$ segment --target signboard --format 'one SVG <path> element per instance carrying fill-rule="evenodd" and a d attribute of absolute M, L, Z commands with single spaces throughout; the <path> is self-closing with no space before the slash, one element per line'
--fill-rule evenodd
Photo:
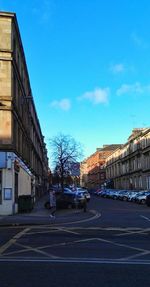
<path fill-rule="evenodd" d="M 12 198 L 12 188 L 4 188 L 4 200 L 11 200 Z"/>
<path fill-rule="evenodd" d="M 80 163 L 76 162 L 78 163 L 71 163 L 70 169 L 71 173 L 71 176 L 80 176 Z"/>

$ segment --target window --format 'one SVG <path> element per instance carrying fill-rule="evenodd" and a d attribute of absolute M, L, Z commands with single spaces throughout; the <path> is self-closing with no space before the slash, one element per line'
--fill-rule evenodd
<path fill-rule="evenodd" d="M 147 189 L 150 189 L 150 177 L 149 175 L 146 179 L 147 187 Z"/>
<path fill-rule="evenodd" d="M 139 176 L 139 188 L 142 188 L 142 178 L 143 177 Z"/>

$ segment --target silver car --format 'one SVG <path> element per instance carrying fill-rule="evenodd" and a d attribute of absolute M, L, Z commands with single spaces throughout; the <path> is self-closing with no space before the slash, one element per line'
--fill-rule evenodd
<path fill-rule="evenodd" d="M 76 193 L 77 195 L 81 194 L 86 198 L 87 202 L 90 201 L 91 196 L 89 192 L 88 191 L 88 190 L 80 188 L 78 188 L 76 189 Z"/>

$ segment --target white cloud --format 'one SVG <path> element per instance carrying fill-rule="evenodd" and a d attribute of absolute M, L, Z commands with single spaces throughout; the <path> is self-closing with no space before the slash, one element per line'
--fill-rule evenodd
<path fill-rule="evenodd" d="M 50 105 L 52 106 L 50 107 L 53 107 L 61 109 L 65 111 L 68 111 L 71 107 L 71 103 L 69 99 L 63 99 L 59 101 L 56 100 L 52 101 Z"/>
<path fill-rule="evenodd" d="M 98 104 L 107 103 L 108 101 L 108 97 L 110 92 L 109 88 L 103 88 L 105 89 L 99 88 L 97 88 L 93 91 L 84 93 L 79 99 L 82 100 L 88 100 L 92 102 L 92 103 L 96 105 Z"/>
<path fill-rule="evenodd" d="M 150 91 L 150 85 L 142 86 L 141 83 L 137 82 L 135 83 L 130 85 L 128 84 L 124 84 L 118 89 L 117 89 L 116 93 L 119 97 L 120 96 L 124 94 L 143 94 L 145 92 L 149 93 Z"/>
<path fill-rule="evenodd" d="M 140 48 L 144 49 L 148 48 L 149 45 L 144 41 L 146 40 L 144 40 L 135 33 L 132 33 L 131 36 L 131 38 L 135 45 L 139 47 Z"/>
<path fill-rule="evenodd" d="M 40 4 L 40 6 L 38 0 L 35 0 L 33 3 L 32 11 L 33 15 L 35 15 L 39 19 L 42 24 L 47 24 L 52 17 L 53 14 L 55 9 L 55 5 L 53 0 L 43 0 Z"/>
<path fill-rule="evenodd" d="M 120 63 L 119 64 L 115 64 L 110 67 L 111 72 L 115 74 L 121 73 L 125 71 L 125 69 L 124 64 Z"/>

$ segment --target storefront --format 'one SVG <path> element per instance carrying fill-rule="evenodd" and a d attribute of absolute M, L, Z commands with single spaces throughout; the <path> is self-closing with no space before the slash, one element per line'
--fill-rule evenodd
<path fill-rule="evenodd" d="M 0 152 L 0 215 L 10 215 L 14 214 L 18 212 L 18 200 L 19 196 L 24 195 L 30 195 L 34 198 L 35 193 L 34 178 L 34 177 L 26 165 L 12 152 Z"/>

